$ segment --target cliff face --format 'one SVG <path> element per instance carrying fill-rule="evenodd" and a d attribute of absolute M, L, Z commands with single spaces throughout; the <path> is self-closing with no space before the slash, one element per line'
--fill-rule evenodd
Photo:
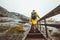
<path fill-rule="evenodd" d="M 20 19 L 24 21 L 28 21 L 28 17 L 25 16 L 19 13 L 14 12 L 10 12 L 4 8 L 0 6 L 0 17 L 9 17 L 15 19 Z"/>

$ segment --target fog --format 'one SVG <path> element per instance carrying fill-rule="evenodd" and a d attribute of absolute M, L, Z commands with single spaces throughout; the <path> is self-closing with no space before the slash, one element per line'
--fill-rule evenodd
<path fill-rule="evenodd" d="M 45 15 L 49 12 L 55 8 L 59 5 L 60 5 L 60 0 L 0 0 L 0 6 L 1 6 L 7 9 L 8 11 L 13 12 L 21 13 L 22 14 L 29 17 L 32 10 L 35 9 L 36 11 L 40 16 L 41 17 Z M 60 18 L 60 15 L 56 15 L 58 16 L 54 16 L 53 18 L 60 21 L 59 16 Z"/>

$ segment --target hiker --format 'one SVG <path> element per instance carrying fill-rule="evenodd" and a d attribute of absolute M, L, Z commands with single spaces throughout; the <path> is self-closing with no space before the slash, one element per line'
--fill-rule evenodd
<path fill-rule="evenodd" d="M 36 18 L 40 18 L 38 14 L 37 15 L 37 11 L 36 13 L 34 9 L 31 13 L 30 21 L 32 22 L 33 30 L 35 33 L 37 28 L 37 23 L 38 19 Z"/>

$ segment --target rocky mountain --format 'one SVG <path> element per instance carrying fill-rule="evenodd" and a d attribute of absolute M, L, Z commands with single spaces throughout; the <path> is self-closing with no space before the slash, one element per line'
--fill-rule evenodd
<path fill-rule="evenodd" d="M 19 19 L 24 21 L 28 21 L 28 17 L 25 16 L 19 13 L 14 12 L 10 12 L 6 9 L 0 6 L 0 17 L 9 17 L 15 19 Z"/>

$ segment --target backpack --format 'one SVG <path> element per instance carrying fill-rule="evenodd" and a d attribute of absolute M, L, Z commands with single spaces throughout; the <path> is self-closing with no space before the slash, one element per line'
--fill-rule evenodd
<path fill-rule="evenodd" d="M 36 19 L 36 12 L 32 12 L 31 15 L 32 19 Z"/>

